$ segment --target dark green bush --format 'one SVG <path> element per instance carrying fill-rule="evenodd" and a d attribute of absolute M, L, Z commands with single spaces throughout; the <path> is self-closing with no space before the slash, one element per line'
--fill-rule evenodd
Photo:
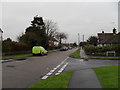
<path fill-rule="evenodd" d="M 30 50 L 29 46 L 27 44 L 13 41 L 12 40 L 8 38 L 9 39 L 4 40 L 2 43 L 2 52 L 6 52 L 4 53 L 8 52 L 7 53 L 9 52 L 22 51 Z"/>
<path fill-rule="evenodd" d="M 118 53 L 120 53 L 120 44 L 116 44 L 118 45 L 105 46 L 100 47 L 91 45 L 85 45 L 84 48 L 86 52 L 87 53 L 91 53 L 89 54 L 96 53 L 105 53 L 107 51 L 114 51 Z"/>

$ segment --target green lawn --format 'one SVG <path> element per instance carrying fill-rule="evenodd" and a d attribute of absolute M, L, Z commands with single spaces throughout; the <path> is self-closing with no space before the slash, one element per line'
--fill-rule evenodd
<path fill-rule="evenodd" d="M 32 55 L 31 53 L 27 54 L 23 54 L 17 55 L 7 56 L 3 56 L 3 59 L 11 59 L 24 58 L 29 56 L 33 56 Z M 49 50 L 48 53 L 52 53 L 57 51 L 59 50 Z"/>
<path fill-rule="evenodd" d="M 69 55 L 71 57 L 76 58 L 80 58 L 80 49 L 77 50 Z"/>
<path fill-rule="evenodd" d="M 52 77 L 50 77 L 44 80 L 42 80 L 30 86 L 29 88 L 67 88 L 69 83 L 69 81 L 73 73 L 74 72 L 65 72 L 67 73 L 63 73 Z"/>
<path fill-rule="evenodd" d="M 101 67 L 93 68 L 93 69 L 96 73 L 98 77 L 103 88 L 118 88 L 118 80 L 119 78 L 120 79 L 119 77 L 118 79 L 118 70 L 118 66 L 107 66 L 105 67 Z M 120 66 L 119 67 L 120 69 Z"/>
<path fill-rule="evenodd" d="M 60 50 L 58 49 L 54 50 L 49 50 L 48 53 L 52 53 Z"/>
<path fill-rule="evenodd" d="M 3 59 L 13 59 L 22 58 L 30 56 L 32 56 L 32 54 L 23 54 L 19 55 L 15 55 L 13 56 L 14 55 L 10 56 L 3 57 Z"/>
<path fill-rule="evenodd" d="M 115 60 L 120 59 L 120 57 L 91 57 L 88 59 L 114 59 Z"/>

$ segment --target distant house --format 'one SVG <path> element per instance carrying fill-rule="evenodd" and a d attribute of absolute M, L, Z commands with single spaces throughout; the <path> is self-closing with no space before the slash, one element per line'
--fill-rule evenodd
<path fill-rule="evenodd" d="M 116 30 L 114 27 L 113 32 L 114 33 L 104 33 L 104 31 L 101 32 L 103 33 L 98 33 L 98 46 L 109 46 L 115 44 L 120 44 L 120 39 L 119 41 L 120 35 L 120 31 L 117 35 Z"/>
<path fill-rule="evenodd" d="M 55 37 L 51 37 L 51 38 L 48 43 L 50 47 L 51 46 L 53 47 L 58 46 L 58 41 Z"/>

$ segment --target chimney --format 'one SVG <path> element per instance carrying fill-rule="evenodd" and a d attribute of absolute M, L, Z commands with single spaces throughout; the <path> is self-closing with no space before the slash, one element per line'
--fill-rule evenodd
<path fill-rule="evenodd" d="M 101 32 L 104 33 L 104 31 Z"/>
<path fill-rule="evenodd" d="M 117 34 L 115 33 L 117 32 L 115 28 L 113 30 L 113 34 Z"/>

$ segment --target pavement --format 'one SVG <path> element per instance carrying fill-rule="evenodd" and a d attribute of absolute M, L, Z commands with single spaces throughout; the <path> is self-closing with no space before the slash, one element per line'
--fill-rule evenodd
<path fill-rule="evenodd" d="M 66 61 L 70 63 L 69 64 L 65 70 L 64 71 L 64 72 L 73 71 L 74 71 L 74 72 L 71 79 L 69 83 L 69 87 L 67 88 L 102 88 L 102 87 L 96 75 L 96 73 L 91 69 L 95 67 L 108 66 L 114 66 L 118 65 L 119 61 L 118 63 L 118 60 L 113 60 L 115 61 L 111 60 L 99 60 L 101 61 L 97 60 L 90 60 L 86 61 L 87 57 L 87 56 L 82 48 L 80 51 L 80 57 L 81 55 L 82 59 L 76 59 L 68 58 L 70 59 Z"/>
<path fill-rule="evenodd" d="M 84 59 L 88 59 L 88 57 L 85 53 L 85 52 L 82 48 L 81 46 L 80 53 L 80 57 Z"/>

